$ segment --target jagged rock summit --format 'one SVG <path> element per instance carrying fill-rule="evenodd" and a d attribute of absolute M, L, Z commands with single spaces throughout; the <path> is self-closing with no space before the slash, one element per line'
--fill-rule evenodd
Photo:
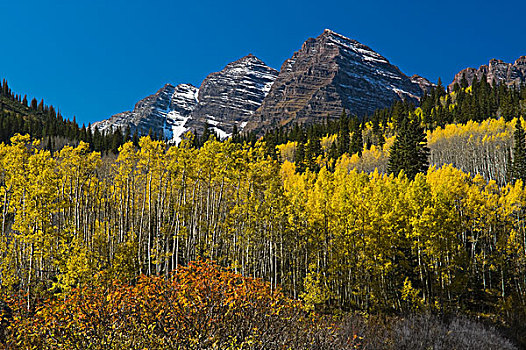
<path fill-rule="evenodd" d="M 471 85 L 476 75 L 478 81 L 485 75 L 488 83 L 505 84 L 509 86 L 515 86 L 519 87 L 522 84 L 526 83 L 526 56 L 522 56 L 513 63 L 507 63 L 501 60 L 495 59 L 491 59 L 487 65 L 481 65 L 478 69 L 472 68 L 466 68 L 455 75 L 453 82 L 449 85 L 449 89 L 452 90 L 457 82 L 460 86 L 464 76 L 469 86 Z"/>
<path fill-rule="evenodd" d="M 228 137 L 232 132 L 235 124 L 241 131 L 254 112 L 261 104 L 269 90 L 278 73 L 275 69 L 270 68 L 254 55 L 250 54 L 229 64 L 222 70 L 206 76 L 199 89 L 189 84 L 182 84 L 175 87 L 168 83 L 156 93 L 138 102 L 135 106 L 134 110 L 117 114 L 104 121 L 94 123 L 93 127 L 102 131 L 130 127 L 133 131 L 137 130 L 143 134 L 148 133 L 150 129 L 155 133 L 175 142 L 179 142 L 184 133 L 191 131 L 201 133 L 206 124 L 222 138 Z"/>
<path fill-rule="evenodd" d="M 344 109 L 360 116 L 371 113 L 376 109 L 390 106 L 395 100 L 402 99 L 417 101 L 425 89 L 432 85 L 426 79 L 416 76 L 410 79 L 384 57 L 363 44 L 327 29 L 319 37 L 308 39 L 298 51 L 282 65 L 281 70 L 269 93 L 247 128 L 261 133 L 265 128 L 288 125 L 293 122 L 304 123 L 319 121 L 326 117 L 338 117 Z"/>
<path fill-rule="evenodd" d="M 359 115 L 371 114 L 376 109 L 390 106 L 395 100 L 404 99 L 417 101 L 422 94 L 432 86 L 430 82 L 419 76 L 408 77 L 386 59 L 365 45 L 329 30 L 325 30 L 319 37 L 308 39 L 292 57 L 284 62 L 279 73 L 251 54 L 229 64 L 223 69 L 206 77 L 199 88 L 186 84 L 175 86 L 167 84 L 156 93 L 138 102 L 133 111 L 120 113 L 93 125 L 102 130 L 127 127 L 144 133 L 150 130 L 177 142 L 186 131 L 202 132 L 206 124 L 222 138 L 228 137 L 236 126 L 239 131 L 254 131 L 261 135 L 264 131 L 276 126 L 286 126 L 293 122 L 304 123 L 319 122 L 323 118 L 340 116 L 343 110 Z"/>

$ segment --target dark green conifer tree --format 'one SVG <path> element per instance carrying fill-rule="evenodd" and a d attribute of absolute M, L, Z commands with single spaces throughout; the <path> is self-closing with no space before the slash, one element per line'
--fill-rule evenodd
<path fill-rule="evenodd" d="M 349 151 L 350 144 L 350 140 L 349 121 L 345 112 L 343 111 L 340 119 L 339 126 L 339 130 L 336 142 L 337 142 L 338 157 Z"/>
<path fill-rule="evenodd" d="M 319 166 L 316 162 L 317 157 L 321 154 L 321 147 L 320 138 L 316 136 L 313 132 L 309 133 L 309 134 L 307 143 L 305 147 L 305 155 L 304 160 L 306 167 L 310 170 L 314 172 L 319 172 Z"/>
<path fill-rule="evenodd" d="M 363 149 L 362 125 L 358 121 L 357 124 L 356 122 L 352 131 L 353 132 L 352 137 L 350 141 L 350 153 L 351 155 L 357 153 L 361 157 Z"/>
<path fill-rule="evenodd" d="M 232 141 L 233 143 L 237 143 L 238 142 L 239 134 L 238 128 L 236 124 L 234 124 L 232 134 Z"/>
<path fill-rule="evenodd" d="M 128 124 L 125 130 L 124 137 L 123 141 L 126 142 L 127 142 L 131 140 L 131 129 L 129 125 Z"/>
<path fill-rule="evenodd" d="M 297 173 L 301 173 L 305 172 L 306 168 L 305 159 L 305 146 L 303 142 L 298 142 L 294 156 L 294 161 Z"/>
<path fill-rule="evenodd" d="M 397 175 L 403 170 L 409 179 L 413 179 L 420 172 L 426 172 L 429 166 L 428 160 L 429 154 L 426 137 L 424 130 L 419 124 L 418 120 L 412 120 L 406 116 L 402 121 L 394 143 L 390 150 L 390 156 L 388 162 L 388 172 Z"/>
<path fill-rule="evenodd" d="M 512 181 L 520 179 L 524 182 L 526 179 L 526 141 L 525 134 L 520 118 L 519 118 L 516 123 L 514 134 L 513 160 L 512 163 Z"/>
<path fill-rule="evenodd" d="M 119 147 L 123 144 L 123 137 L 122 132 L 120 128 L 116 128 L 118 129 L 115 129 L 112 135 L 111 144 L 111 149 L 114 154 L 117 154 L 118 152 Z"/>
<path fill-rule="evenodd" d="M 336 160 L 338 157 L 337 140 L 333 142 L 332 142 L 330 147 L 329 150 L 328 155 L 328 159 L 332 160 Z"/>
<path fill-rule="evenodd" d="M 133 135 L 132 141 L 135 147 L 139 147 L 139 136 L 138 129 L 136 128 Z"/>
<path fill-rule="evenodd" d="M 208 123 L 205 123 L 204 129 L 200 139 L 199 145 L 200 147 L 204 145 L 209 139 L 212 134 L 212 133 L 209 127 Z"/>

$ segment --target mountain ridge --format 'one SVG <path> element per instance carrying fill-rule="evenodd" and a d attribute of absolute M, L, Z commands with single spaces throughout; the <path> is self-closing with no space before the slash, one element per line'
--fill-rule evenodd
<path fill-rule="evenodd" d="M 189 84 L 168 85 L 137 103 L 134 110 L 117 114 L 93 125 L 102 129 L 130 126 L 143 133 L 150 129 L 177 143 L 184 132 L 202 133 L 206 126 L 223 139 L 229 137 L 235 130 L 260 134 L 274 127 L 287 127 L 294 123 L 317 123 L 328 117 L 337 119 L 343 111 L 360 116 L 369 115 L 376 110 L 388 107 L 398 100 L 407 100 L 415 103 L 436 84 L 419 75 L 408 76 L 386 58 L 366 45 L 326 28 L 319 36 L 307 39 L 291 57 L 283 62 L 278 72 L 250 53 L 228 64 L 220 70 L 209 74 L 197 88 Z M 476 76 L 479 80 L 485 73 L 489 82 L 494 81 L 517 85 L 526 82 L 526 56 L 522 56 L 513 63 L 507 63 L 494 59 L 478 68 L 467 68 L 459 72 L 449 87 L 460 82 L 464 74 L 469 85 Z M 186 95 L 195 96 L 167 101 L 161 90 L 167 86 L 187 88 Z"/>
<path fill-rule="evenodd" d="M 485 75 L 488 83 L 493 84 L 494 81 L 497 85 L 503 83 L 509 86 L 513 85 L 518 87 L 522 84 L 526 83 L 526 56 L 521 56 L 513 63 L 507 63 L 502 60 L 494 58 L 490 60 L 488 64 L 482 65 L 477 69 L 470 67 L 464 69 L 456 74 L 452 82 L 448 87 L 451 92 L 454 88 L 455 84 L 461 85 L 464 77 L 468 85 L 472 84 L 475 77 L 479 80 Z"/>

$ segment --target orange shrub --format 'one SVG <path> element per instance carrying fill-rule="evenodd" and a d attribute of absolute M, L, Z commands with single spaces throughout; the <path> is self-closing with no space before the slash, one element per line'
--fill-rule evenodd
<path fill-rule="evenodd" d="M 314 317 L 303 311 L 300 303 L 285 297 L 280 291 L 272 290 L 269 284 L 257 279 L 243 277 L 208 262 L 198 261 L 180 269 L 169 278 L 142 276 L 132 285 L 108 280 L 103 276 L 96 277 L 91 285 L 72 291 L 64 300 L 52 299 L 43 303 L 32 316 L 26 316 L 19 310 L 15 313 L 7 343 L 8 347 L 30 349 L 194 349 L 295 348 L 312 348 L 320 339 L 319 335 L 314 335 L 320 328 Z"/>

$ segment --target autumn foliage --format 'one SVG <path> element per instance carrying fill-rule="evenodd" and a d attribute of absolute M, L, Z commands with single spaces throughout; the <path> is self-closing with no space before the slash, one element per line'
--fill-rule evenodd
<path fill-rule="evenodd" d="M 88 286 L 74 289 L 63 297 L 55 296 L 39 303 L 35 310 L 27 310 L 22 302 L 11 301 L 12 310 L 4 338 L 0 339 L 0 348 L 13 349 L 303 349 L 322 350 L 435 348 L 440 349 L 483 348 L 516 349 L 493 329 L 463 318 L 440 318 L 429 314 L 408 316 L 404 318 L 352 315 L 335 317 L 306 312 L 303 303 L 288 298 L 261 280 L 245 277 L 206 261 L 198 261 L 180 269 L 168 278 L 142 276 L 132 284 L 111 281 L 104 275 L 97 275 Z"/>
<path fill-rule="evenodd" d="M 0 285 L 4 298 L 17 295 L 17 309 L 42 312 L 42 299 L 52 294 L 55 305 L 76 328 L 77 318 L 68 303 L 78 298 L 80 310 L 98 310 L 105 325 L 117 328 L 107 341 L 123 345 L 132 335 L 138 344 L 170 346 L 160 335 L 150 342 L 140 337 L 170 330 L 156 325 L 156 332 L 146 332 L 142 314 L 128 308 L 136 302 L 115 304 L 120 298 L 105 299 L 109 294 L 128 295 L 149 305 L 141 296 L 152 294 L 152 300 L 178 292 L 156 286 L 155 281 L 173 281 L 173 270 L 182 273 L 190 262 L 205 257 L 242 275 L 268 281 L 270 290 L 281 288 L 287 296 L 303 300 L 307 309 L 317 311 L 410 312 L 428 310 L 439 313 L 460 311 L 516 326 L 518 337 L 524 337 L 522 329 L 526 315 L 526 230 L 526 191 L 522 181 L 504 184 L 445 165 L 409 179 L 403 174 L 361 173 L 351 166 L 353 157 L 342 156 L 331 169 L 321 160 L 319 172 L 298 172 L 294 163 L 269 158 L 262 143 L 254 146 L 208 140 L 200 149 L 185 141 L 169 148 L 164 142 L 142 137 L 137 148 L 131 141 L 123 145 L 117 158 L 103 157 L 84 143 L 50 154 L 27 136 L 17 136 L 8 145 L 0 144 L 0 205 L 1 211 L 0 262 Z M 243 326 L 245 318 L 224 312 L 228 317 L 221 334 L 232 334 L 235 346 L 250 340 L 251 330 Z M 173 334 L 165 339 L 215 343 L 214 334 L 198 333 L 204 316 L 196 311 L 195 323 L 181 338 Z M 275 327 L 289 318 L 281 318 L 241 308 L 243 314 Z M 49 318 L 42 318 L 44 323 L 22 338 L 29 342 L 54 340 L 37 332 L 61 327 L 44 326 Z M 89 326 L 89 332 L 72 340 L 105 342 L 101 326 Z M 114 316 L 136 324 L 135 331 L 127 331 L 128 324 L 111 321 Z M 229 305 L 226 301 L 214 305 L 210 314 Z M 104 281 L 137 281 L 133 286 Z M 233 323 L 232 332 L 247 329 L 242 337 L 228 331 Z M 176 312 L 160 318 L 174 320 Z M 264 331 L 257 325 L 259 334 L 277 333 Z M 82 305 L 93 298 L 95 304 Z M 293 330 L 304 329 L 294 323 Z M 122 313 L 110 311 L 117 307 Z"/>
<path fill-rule="evenodd" d="M 91 284 L 74 290 L 64 298 L 55 298 L 42 302 L 34 313 L 29 314 L 20 306 L 13 305 L 15 316 L 9 330 L 7 347 L 30 349 L 187 349 L 310 348 L 320 344 L 320 337 L 315 335 L 320 326 L 315 323 L 315 317 L 304 312 L 300 303 L 287 298 L 279 290 L 273 290 L 269 284 L 257 279 L 246 278 L 207 262 L 198 261 L 180 269 L 168 278 L 141 276 L 133 285 L 108 280 L 104 275 L 97 276 Z M 326 337 L 331 332 L 326 329 Z"/>

